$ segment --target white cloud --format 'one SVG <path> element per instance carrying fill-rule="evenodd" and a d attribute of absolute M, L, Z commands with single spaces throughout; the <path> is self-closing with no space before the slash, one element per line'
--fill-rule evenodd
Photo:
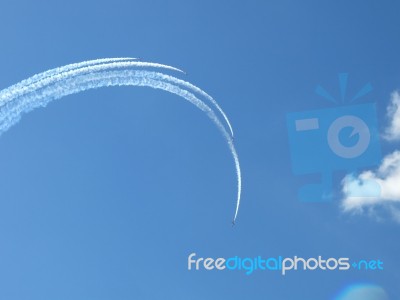
<path fill-rule="evenodd" d="M 388 116 L 390 120 L 390 124 L 388 128 L 387 128 L 384 136 L 388 141 L 400 140 L 400 95 L 399 91 L 396 91 L 392 93 L 391 98 L 391 103 L 388 108 Z"/>
<path fill-rule="evenodd" d="M 351 213 L 364 213 L 382 220 L 381 213 L 384 212 L 400 223 L 400 151 L 395 151 L 384 158 L 378 169 L 370 171 L 366 171 L 358 175 L 350 174 L 345 177 L 342 182 L 342 191 L 344 195 L 341 205 L 344 212 Z M 388 109 L 388 116 L 390 120 L 389 127 L 386 129 L 384 137 L 391 141 L 400 140 L 400 92 L 394 92 L 391 96 L 391 103 Z"/>

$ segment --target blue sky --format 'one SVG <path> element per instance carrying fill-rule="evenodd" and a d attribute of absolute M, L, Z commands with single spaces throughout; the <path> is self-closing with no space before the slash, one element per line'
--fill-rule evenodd
<path fill-rule="evenodd" d="M 391 220 L 378 221 L 365 215 L 352 216 L 341 211 L 339 198 L 329 203 L 305 203 L 297 201 L 297 190 L 306 179 L 292 175 L 286 120 L 286 113 L 333 107 L 313 92 L 319 84 L 334 94 L 339 94 L 337 73 L 349 72 L 349 93 L 353 94 L 368 81 L 375 88 L 364 100 L 376 102 L 381 131 L 387 123 L 386 111 L 392 91 L 400 88 L 400 44 L 397 39 L 400 34 L 399 4 L 393 1 L 248 1 L 243 3 L 228 1 L 80 1 L 55 2 L 15 0 L 1 2 L 0 89 L 4 88 L 34 74 L 54 67 L 95 58 L 129 56 L 179 67 L 189 72 L 185 79 L 207 91 L 220 103 L 232 121 L 243 173 L 243 196 L 237 224 L 232 230 L 230 223 L 235 207 L 235 172 L 229 150 L 219 132 L 203 113 L 176 96 L 146 88 L 128 87 L 101 89 L 70 96 L 24 116 L 21 122 L 0 137 L 0 299 L 297 299 L 333 299 L 342 290 L 352 284 L 367 283 L 381 286 L 393 300 L 399 297 L 399 224 Z M 382 259 L 386 265 L 383 272 L 293 272 L 284 277 L 275 272 L 255 272 L 250 277 L 241 272 L 188 272 L 187 257 L 192 251 L 203 257 L 261 256 L 350 257 L 356 259 Z M 339 194 L 344 171 L 335 174 L 335 191 Z M 385 156 L 399 145 L 382 142 L 382 151 Z"/>

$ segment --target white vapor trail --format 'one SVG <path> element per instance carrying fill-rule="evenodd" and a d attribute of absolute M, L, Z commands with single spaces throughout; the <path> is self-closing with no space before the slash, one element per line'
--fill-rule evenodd
<path fill-rule="evenodd" d="M 213 110 L 193 93 L 197 93 L 209 100 L 223 115 L 232 133 L 232 128 L 225 114 L 213 98 L 197 87 L 189 83 L 172 76 L 158 72 L 144 70 L 140 68 L 162 68 L 177 71 L 181 70 L 168 66 L 154 63 L 126 61 L 131 58 L 122 59 L 105 59 L 107 63 L 97 60 L 66 66 L 35 75 L 0 92 L 0 135 L 20 120 L 22 114 L 41 106 L 45 106 L 50 102 L 68 95 L 102 87 L 113 86 L 145 86 L 157 89 L 161 89 L 177 95 L 185 99 L 207 114 L 221 132 L 226 140 L 234 161 L 237 180 L 237 198 L 234 219 L 236 221 L 240 205 L 242 184 L 241 179 L 241 172 L 239 160 L 232 138 Z"/>
<path fill-rule="evenodd" d="M 204 97 L 214 105 L 221 114 L 225 120 L 229 128 L 232 138 L 234 137 L 233 129 L 229 120 L 227 116 L 220 106 L 219 105 L 212 97 L 202 90 L 188 82 L 179 79 L 165 74 L 160 74 L 163 79 L 182 86 L 191 90 L 199 94 Z"/>
<path fill-rule="evenodd" d="M 116 68 L 120 68 L 139 67 L 144 68 L 148 67 L 157 68 L 162 68 L 179 72 L 184 73 L 182 70 L 162 64 L 145 62 L 129 61 L 125 61 L 131 58 L 109 58 L 95 60 L 69 65 L 51 70 L 35 75 L 0 92 L 0 107 L 2 104 L 3 98 L 10 99 L 10 97 L 18 97 L 25 93 L 42 87 L 60 80 L 81 74 L 94 72 Z M 214 105 L 224 118 L 233 138 L 233 130 L 229 120 L 225 113 L 213 98 L 199 88 L 187 82 L 166 74 L 160 74 L 160 78 L 163 80 L 169 81 L 187 88 L 204 97 Z"/>
<path fill-rule="evenodd" d="M 95 65 L 83 67 L 77 69 L 73 69 L 68 71 L 57 73 L 50 77 L 44 77 L 43 79 L 35 81 L 30 78 L 36 77 L 40 77 L 40 74 L 35 75 L 25 80 L 26 84 L 21 84 L 21 82 L 4 90 L 0 92 L 0 107 L 3 103 L 4 99 L 7 99 L 9 101 L 14 98 L 19 97 L 24 94 L 44 87 L 45 86 L 64 79 L 79 75 L 79 74 L 90 73 L 117 68 L 127 68 L 131 67 L 144 68 L 162 68 L 179 72 L 184 73 L 182 70 L 162 64 L 146 62 L 133 62 L 113 62 L 106 64 Z"/>
<path fill-rule="evenodd" d="M 86 61 L 83 62 L 70 64 L 52 69 L 46 71 L 35 75 L 25 80 L 23 80 L 17 84 L 20 87 L 26 86 L 41 80 L 47 77 L 50 77 L 60 73 L 69 71 L 71 70 L 98 64 L 123 61 L 137 60 L 137 58 L 122 57 L 120 58 L 105 58 Z M 0 90 L 0 95 L 8 92 L 11 88 L 15 89 L 17 85 L 15 85 L 1 91 Z"/>

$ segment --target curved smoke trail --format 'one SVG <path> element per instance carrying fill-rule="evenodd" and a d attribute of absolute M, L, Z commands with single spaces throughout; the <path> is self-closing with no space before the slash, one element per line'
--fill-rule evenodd
<path fill-rule="evenodd" d="M 64 66 L 51 69 L 41 73 L 37 74 L 10 87 L 0 91 L 0 95 L 6 93 L 11 89 L 14 89 L 18 87 L 22 87 L 34 83 L 43 79 L 47 77 L 50 77 L 60 73 L 68 71 L 79 68 L 98 64 L 123 61 L 137 60 L 137 58 L 123 57 L 119 58 L 105 58 L 86 61 L 78 63 L 69 64 Z"/>
<path fill-rule="evenodd" d="M 105 58 L 67 65 L 37 74 L 10 87 L 1 91 L 0 92 L 0 106 L 3 97 L 9 98 L 14 92 L 14 97 L 17 97 L 26 92 L 33 89 L 37 89 L 50 83 L 56 81 L 80 74 L 87 73 L 115 68 L 142 67 L 162 68 L 183 73 L 185 72 L 176 68 L 161 64 L 144 62 L 128 61 L 129 60 L 135 60 L 135 58 Z M 233 138 L 233 130 L 230 122 L 224 111 L 212 97 L 197 87 L 187 82 L 165 74 L 163 74 L 165 80 L 172 82 L 190 89 L 204 97 L 214 105 L 221 114 L 225 120 Z"/>
<path fill-rule="evenodd" d="M 193 91 L 199 94 L 204 97 L 214 105 L 221 114 L 225 120 L 227 124 L 231 134 L 232 138 L 234 137 L 233 129 L 229 120 L 227 116 L 220 106 L 219 105 L 212 97 L 202 90 L 188 82 L 179 79 L 165 74 L 160 74 L 164 80 L 180 85 Z"/>
<path fill-rule="evenodd" d="M 133 67 L 142 68 L 163 68 L 167 70 L 177 71 L 183 73 L 185 73 L 182 70 L 162 64 L 146 62 L 111 62 L 107 64 L 94 65 L 82 67 L 77 69 L 73 69 L 68 71 L 64 71 L 57 73 L 52 76 L 43 76 L 39 74 L 33 76 L 25 80 L 25 84 L 18 83 L 0 92 L 0 106 L 2 105 L 4 100 L 9 101 L 13 99 L 22 95 L 41 88 L 52 83 L 81 74 L 94 72 L 111 69 L 116 69 Z M 37 78 L 44 77 L 39 80 L 34 80 L 35 76 Z"/>
<path fill-rule="evenodd" d="M 45 106 L 50 102 L 68 95 L 96 88 L 111 86 L 146 86 L 157 89 L 161 89 L 177 95 L 187 100 L 207 114 L 221 132 L 226 140 L 233 158 L 236 170 L 238 189 L 234 221 L 236 220 L 240 204 L 241 192 L 241 171 L 238 156 L 231 137 L 224 126 L 211 108 L 197 97 L 194 93 L 202 95 L 220 110 L 231 129 L 230 124 L 225 114 L 215 101 L 207 94 L 196 86 L 172 76 L 158 72 L 142 70 L 137 68 L 152 67 L 179 71 L 181 70 L 168 66 L 155 63 L 124 61 L 128 59 L 108 59 L 107 63 L 91 61 L 67 66 L 40 73 L 0 92 L 0 134 L 6 131 L 20 120 L 22 114 L 41 106 Z"/>

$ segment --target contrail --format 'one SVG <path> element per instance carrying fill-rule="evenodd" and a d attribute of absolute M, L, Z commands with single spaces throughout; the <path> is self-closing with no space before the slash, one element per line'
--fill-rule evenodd
<path fill-rule="evenodd" d="M 15 95 L 12 97 L 18 97 L 25 93 L 39 88 L 59 80 L 85 73 L 92 73 L 98 71 L 107 70 L 117 68 L 142 67 L 162 68 L 179 72 L 184 73 L 182 70 L 162 64 L 142 62 L 125 61 L 135 58 L 107 58 L 105 59 L 100 59 L 73 64 L 47 71 L 33 76 L 15 85 L 0 92 L 0 105 L 1 107 L 3 97 L 9 98 L 11 94 Z M 163 80 L 166 80 L 185 87 L 204 97 L 214 105 L 221 114 L 225 120 L 233 138 L 233 130 L 230 122 L 224 111 L 212 97 L 197 87 L 187 82 L 166 74 L 160 74 Z"/>
<path fill-rule="evenodd" d="M 210 100 L 202 90 L 189 83 L 159 72 L 134 69 L 120 69 L 123 68 L 138 68 L 159 67 L 171 70 L 179 70 L 175 68 L 160 64 L 126 61 L 122 62 L 112 62 L 105 65 L 82 63 L 84 67 L 80 67 L 73 69 L 59 72 L 49 77 L 43 76 L 43 73 L 32 76 L 43 79 L 29 81 L 33 77 L 22 82 L 32 82 L 26 86 L 21 84 L 21 82 L 8 88 L 6 92 L 0 91 L 0 134 L 6 131 L 20 120 L 22 114 L 41 106 L 45 106 L 50 102 L 68 95 L 96 88 L 111 86 L 147 86 L 156 89 L 161 89 L 177 95 L 185 99 L 193 104 L 207 114 L 221 132 L 226 140 L 234 161 L 236 171 L 237 183 L 237 199 L 234 217 L 234 221 L 236 220 L 240 206 L 242 182 L 241 181 L 241 172 L 239 160 L 232 138 L 213 110 L 209 106 L 194 95 L 193 90 L 209 100 Z"/>
<path fill-rule="evenodd" d="M 89 66 L 64 72 L 58 73 L 50 77 L 46 77 L 40 80 L 31 82 L 31 79 L 26 79 L 27 84 L 22 85 L 19 83 L 4 90 L 0 92 L 0 107 L 3 103 L 3 99 L 7 99 L 9 100 L 20 96 L 31 91 L 39 89 L 56 81 L 57 81 L 84 73 L 90 73 L 105 70 L 117 68 L 130 68 L 134 67 L 141 68 L 163 68 L 165 69 L 185 73 L 181 70 L 167 65 L 157 63 L 143 62 L 110 62 L 112 63 Z M 32 76 L 40 77 L 40 74 Z"/>
<path fill-rule="evenodd" d="M 160 75 L 164 81 L 165 80 L 184 87 L 189 89 L 199 94 L 204 97 L 214 105 L 221 114 L 225 120 L 229 128 L 232 138 L 234 137 L 233 129 L 229 120 L 226 114 L 225 113 L 216 101 L 209 95 L 205 92 L 199 88 L 195 86 L 190 83 L 185 81 L 166 74 L 160 74 Z"/>
<path fill-rule="evenodd" d="M 55 68 L 35 75 L 29 78 L 18 83 L 18 86 L 22 87 L 34 83 L 43 79 L 47 77 L 50 77 L 60 73 L 83 67 L 99 64 L 105 63 L 122 61 L 137 60 L 137 58 L 122 57 L 120 58 L 105 58 L 86 61 L 78 63 L 69 64 L 64 66 Z M 10 88 L 16 88 L 16 85 L 15 85 L 1 91 L 0 90 L 0 95 L 3 93 L 7 93 Z"/>

